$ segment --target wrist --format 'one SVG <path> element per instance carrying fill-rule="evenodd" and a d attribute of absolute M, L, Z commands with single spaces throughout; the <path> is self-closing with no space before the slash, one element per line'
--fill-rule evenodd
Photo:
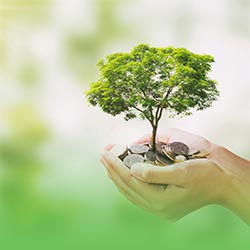
<path fill-rule="evenodd" d="M 219 165 L 223 172 L 222 189 L 219 199 L 219 203 L 232 211 L 242 218 L 246 223 L 250 224 L 250 161 L 244 159 L 236 155 L 225 148 L 220 146 L 215 145 L 212 154 L 216 163 Z"/>

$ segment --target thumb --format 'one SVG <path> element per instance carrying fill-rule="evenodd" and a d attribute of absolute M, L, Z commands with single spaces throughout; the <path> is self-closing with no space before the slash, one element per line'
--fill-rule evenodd
<path fill-rule="evenodd" d="M 181 186 L 183 187 L 186 186 L 188 180 L 187 175 L 188 168 L 187 168 L 189 164 L 188 162 L 182 162 L 180 163 L 175 164 L 168 166 L 162 167 L 158 167 L 151 164 L 144 163 L 140 163 L 134 164 L 130 170 L 132 175 L 137 178 L 143 181 L 148 183 L 163 184 L 169 184 Z"/>

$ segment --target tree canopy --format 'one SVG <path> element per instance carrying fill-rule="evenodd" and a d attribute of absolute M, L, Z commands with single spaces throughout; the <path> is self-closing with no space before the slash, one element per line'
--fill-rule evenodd
<path fill-rule="evenodd" d="M 92 83 L 90 89 L 87 93 L 87 99 L 94 106 L 99 105 L 103 111 L 115 116 L 119 114 L 124 113 L 126 121 L 138 116 L 144 119 L 149 120 L 152 126 L 157 125 L 165 108 L 168 112 L 170 117 L 179 116 L 191 115 L 194 110 L 202 110 L 211 106 L 213 101 L 217 99 L 219 93 L 216 87 L 216 81 L 209 78 L 207 74 L 211 69 L 211 64 L 215 61 L 212 56 L 205 54 L 202 55 L 193 53 L 184 48 L 176 48 L 172 47 L 160 48 L 151 47 L 145 44 L 142 44 L 135 47 L 128 53 L 114 53 L 101 60 L 97 64 L 100 70 L 100 77 L 98 81 Z"/>

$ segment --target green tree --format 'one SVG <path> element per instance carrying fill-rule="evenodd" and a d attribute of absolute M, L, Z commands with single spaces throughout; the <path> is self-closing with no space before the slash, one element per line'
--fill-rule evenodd
<path fill-rule="evenodd" d="M 109 55 L 104 59 L 99 61 L 98 65 L 101 73 L 98 81 L 91 83 L 90 90 L 86 93 L 88 101 L 94 106 L 99 105 L 103 111 L 114 116 L 124 112 L 125 120 L 129 120 L 138 116 L 149 121 L 152 127 L 152 138 L 151 145 L 153 150 L 155 150 L 157 128 L 164 110 L 167 110 L 169 117 L 182 116 L 191 115 L 194 110 L 202 110 L 211 106 L 213 101 L 217 99 L 219 93 L 216 87 L 216 81 L 210 79 L 207 75 L 211 68 L 211 63 L 215 61 L 211 55 L 205 55 L 195 54 L 184 48 L 176 48 L 172 47 L 160 48 L 149 47 L 148 45 L 142 44 L 135 47 L 128 53 L 116 53 Z"/>

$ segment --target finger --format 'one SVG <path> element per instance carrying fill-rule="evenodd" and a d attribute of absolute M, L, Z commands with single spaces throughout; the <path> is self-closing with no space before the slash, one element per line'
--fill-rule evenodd
<path fill-rule="evenodd" d="M 110 151 L 115 145 L 116 144 L 109 144 L 105 146 L 104 150 L 106 151 Z"/>
<path fill-rule="evenodd" d="M 140 180 L 144 181 L 148 183 L 163 184 L 170 184 L 179 186 L 184 187 L 186 186 L 188 181 L 187 174 L 188 169 L 187 167 L 189 163 L 188 164 L 188 161 L 180 163 L 179 163 L 164 167 L 157 167 L 153 165 L 144 163 L 140 163 L 133 165 L 131 169 L 131 173 L 132 175 Z"/>
<path fill-rule="evenodd" d="M 109 179 L 112 180 L 112 178 L 111 174 L 107 173 L 109 174 L 107 174 Z"/>
<path fill-rule="evenodd" d="M 109 171 L 115 172 L 123 181 L 125 183 L 133 190 L 141 196 L 145 198 L 146 198 L 147 194 L 146 194 L 149 189 L 149 185 L 137 179 L 131 174 L 129 169 L 125 166 L 121 160 L 113 155 L 112 153 L 108 152 L 104 152 L 102 155 L 102 157 L 108 165 Z"/>
<path fill-rule="evenodd" d="M 100 160 L 103 165 L 104 165 L 108 172 L 108 175 L 110 178 L 114 183 L 120 192 L 126 197 L 133 203 L 147 210 L 148 210 L 148 205 L 146 200 L 132 190 L 115 172 L 110 169 L 109 164 L 104 160 L 106 159 L 102 158 Z"/>

